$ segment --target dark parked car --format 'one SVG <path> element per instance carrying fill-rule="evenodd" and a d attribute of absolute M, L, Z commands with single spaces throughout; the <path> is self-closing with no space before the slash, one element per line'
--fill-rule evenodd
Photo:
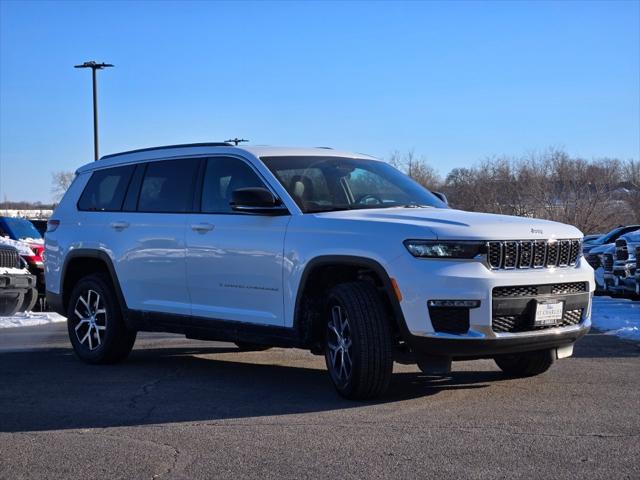
<path fill-rule="evenodd" d="M 589 240 L 585 240 L 583 244 L 583 254 L 587 254 L 592 249 L 598 246 L 609 244 L 613 244 L 621 236 L 627 234 L 640 229 L 640 225 L 629 225 L 627 226 L 620 226 L 601 236 L 595 239 Z"/>

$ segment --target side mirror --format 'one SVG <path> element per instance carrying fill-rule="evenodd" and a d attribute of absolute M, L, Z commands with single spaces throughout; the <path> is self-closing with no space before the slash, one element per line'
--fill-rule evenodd
<path fill-rule="evenodd" d="M 253 187 L 249 188 L 243 188 L 237 189 L 232 192 L 232 198 L 230 204 L 233 210 L 238 212 L 259 214 L 276 215 L 285 215 L 289 213 L 287 209 L 280 200 L 275 198 L 273 194 L 265 188 L 259 187 Z"/>
<path fill-rule="evenodd" d="M 448 200 L 445 194 L 441 192 L 436 192 L 435 191 L 431 192 L 433 194 L 438 198 L 446 205 L 448 205 Z"/>

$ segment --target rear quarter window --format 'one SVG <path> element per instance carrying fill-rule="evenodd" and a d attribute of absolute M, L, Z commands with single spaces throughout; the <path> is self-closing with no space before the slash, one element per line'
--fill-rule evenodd
<path fill-rule="evenodd" d="M 117 167 L 95 171 L 89 180 L 78 202 L 78 209 L 84 211 L 119 211 L 122 207 L 123 202 L 129 182 L 135 166 L 127 166 Z"/>

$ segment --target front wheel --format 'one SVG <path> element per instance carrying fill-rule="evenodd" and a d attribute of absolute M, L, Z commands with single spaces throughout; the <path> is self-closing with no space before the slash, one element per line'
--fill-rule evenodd
<path fill-rule="evenodd" d="M 543 351 L 532 352 L 520 354 L 505 355 L 494 358 L 494 360 L 500 369 L 509 376 L 514 377 L 528 377 L 538 375 L 547 371 L 553 365 L 555 358 L 555 350 L 545 350 Z"/>
<path fill-rule="evenodd" d="M 385 314 L 386 310 L 375 287 L 367 282 L 354 282 L 337 285 L 329 293 L 326 308 L 325 358 L 330 377 L 337 391 L 346 398 L 363 400 L 377 397 L 385 393 L 389 385 L 393 369 L 392 332 Z"/>
<path fill-rule="evenodd" d="M 114 291 L 110 281 L 105 275 L 95 274 L 80 279 L 73 290 L 68 306 L 67 319 L 68 333 L 76 355 L 85 362 L 98 364 L 113 363 L 123 360 L 130 353 L 136 338 L 136 332 L 127 329 Z"/>

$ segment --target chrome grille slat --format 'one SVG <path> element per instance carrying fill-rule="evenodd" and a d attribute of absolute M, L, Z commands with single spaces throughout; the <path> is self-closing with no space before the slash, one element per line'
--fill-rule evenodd
<path fill-rule="evenodd" d="M 503 268 L 508 269 L 513 269 L 516 267 L 518 259 L 518 242 L 514 241 L 508 241 L 504 242 Z"/>
<path fill-rule="evenodd" d="M 518 264 L 519 268 L 529 268 L 532 266 L 533 256 L 533 241 L 520 241 L 519 244 L 520 251 L 519 260 Z"/>
<path fill-rule="evenodd" d="M 20 268 L 20 258 L 18 252 L 14 247 L 1 245 L 0 248 L 0 267 L 5 268 Z"/>
<path fill-rule="evenodd" d="M 559 257 L 559 247 L 557 241 L 551 241 L 553 242 L 548 242 L 547 247 L 547 259 L 545 263 L 546 267 L 553 267 L 557 266 Z"/>
<path fill-rule="evenodd" d="M 571 252 L 571 242 L 568 240 L 561 240 L 558 242 L 559 248 L 559 255 L 558 266 L 565 267 L 569 265 L 569 263 Z"/>
<path fill-rule="evenodd" d="M 534 249 L 533 268 L 542 268 L 545 266 L 546 256 L 546 252 L 547 242 L 545 241 L 539 240 L 534 242 Z"/>
<path fill-rule="evenodd" d="M 487 261 L 491 269 L 510 269 L 547 268 L 575 266 L 582 250 L 582 245 L 580 239 L 561 239 L 548 241 L 544 240 L 523 240 L 491 241 L 487 242 Z"/>

